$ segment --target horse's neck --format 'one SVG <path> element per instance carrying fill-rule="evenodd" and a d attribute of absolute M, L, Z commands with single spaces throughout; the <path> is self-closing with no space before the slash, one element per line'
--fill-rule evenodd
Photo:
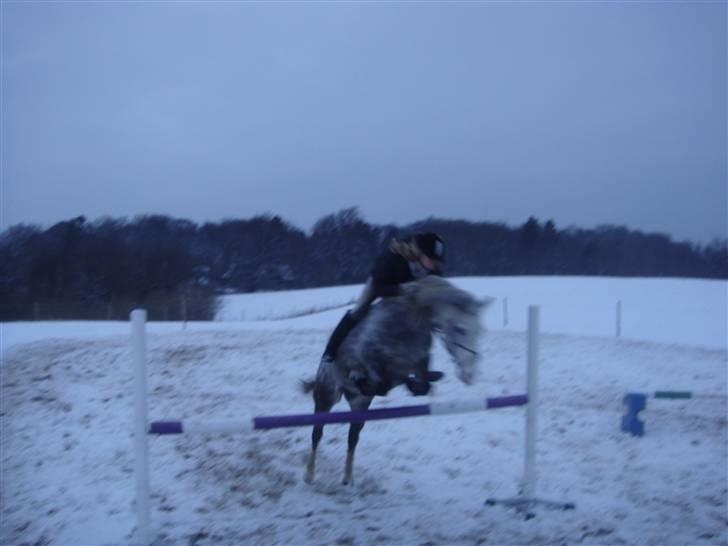
<path fill-rule="evenodd" d="M 457 315 L 456 309 L 465 308 L 470 304 L 470 296 L 466 293 L 458 289 L 443 279 L 438 278 L 428 279 L 427 282 L 423 281 L 419 281 L 421 288 L 419 294 L 416 294 L 415 299 L 419 304 L 423 313 L 429 314 L 429 319 L 434 326 L 438 327 L 451 320 Z"/>
<path fill-rule="evenodd" d="M 453 316 L 453 310 L 452 306 L 441 303 L 432 307 L 430 317 L 432 328 L 441 330 L 446 323 L 452 320 Z"/>
<path fill-rule="evenodd" d="M 371 316 L 366 320 L 371 321 L 370 326 L 372 332 L 379 332 L 375 336 L 385 332 L 398 332 L 401 340 L 411 340 L 418 337 L 424 332 L 430 334 L 433 327 L 433 321 L 432 310 L 414 307 L 410 302 L 400 298 L 392 298 L 381 301 L 370 310 Z"/>
<path fill-rule="evenodd" d="M 413 306 L 408 300 L 401 298 L 393 298 L 388 300 L 385 300 L 381 303 L 390 307 L 387 310 L 391 317 L 411 324 L 412 330 L 419 330 L 427 327 L 432 324 L 433 316 L 433 309 L 429 307 Z"/>

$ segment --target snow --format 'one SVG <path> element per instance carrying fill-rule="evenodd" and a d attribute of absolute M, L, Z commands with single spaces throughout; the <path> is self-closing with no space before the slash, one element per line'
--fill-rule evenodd
<path fill-rule="evenodd" d="M 341 307 L 353 303 L 358 297 L 364 285 L 348 285 L 346 286 L 286 291 L 280 292 L 260 292 L 256 293 L 226 296 L 221 309 L 217 315 L 216 320 L 230 321 L 260 320 L 275 320 L 303 314 L 308 316 L 314 312 L 320 312 L 328 309 Z"/>
<path fill-rule="evenodd" d="M 462 278 L 454 282 L 478 295 L 500 298 L 485 318 L 490 330 L 481 340 L 482 369 L 475 386 L 467 387 L 455 380 L 453 366 L 439 342 L 433 350 L 433 368 L 447 372 L 431 397 L 415 398 L 400 388 L 373 403 L 377 407 L 523 393 L 525 382 L 525 306 L 540 303 L 542 318 L 537 496 L 577 503 L 574 512 L 538 511 L 528 522 L 511 510 L 483 505 L 486 498 L 515 496 L 523 471 L 524 411 L 516 408 L 473 414 L 372 422 L 362 432 L 354 467 L 354 486 L 341 486 L 346 446 L 346 426 L 327 426 L 319 452 L 316 480 L 308 486 L 301 479 L 311 437 L 308 427 L 223 436 L 187 436 L 151 438 L 152 519 L 158 544 L 368 544 L 599 544 L 724 545 L 728 542 L 727 415 L 725 399 L 648 400 L 645 437 L 634 438 L 619 431 L 623 394 L 667 389 L 726 395 L 726 282 L 690 280 L 551 278 Z M 2 324 L 1 405 L 2 428 L 0 544 L 128 544 L 134 528 L 133 383 L 128 323 L 55 322 Z M 149 408 L 151 419 L 222 419 L 312 411 L 312 401 L 298 390 L 298 381 L 313 375 L 327 336 L 344 309 L 288 318 L 284 317 L 346 304 L 357 296 L 359 286 L 230 297 L 214 323 L 152 323 L 148 324 Z M 615 338 L 615 305 L 620 298 L 623 306 L 623 338 Z M 503 326 L 503 301 L 508 297 L 509 325 Z"/>
<path fill-rule="evenodd" d="M 728 311 L 728 282 L 682 279 L 641 279 L 574 277 L 501 277 L 469 278 L 450 278 L 454 283 L 480 297 L 491 296 L 498 300 L 488 314 L 491 328 L 509 331 L 523 331 L 526 327 L 526 307 L 538 304 L 542 309 L 542 328 L 543 332 L 595 336 L 614 336 L 616 332 L 617 301 L 621 301 L 622 313 L 621 337 L 667 343 L 725 349 Z M 361 285 L 332 288 L 234 296 L 226 298 L 218 315 L 217 320 L 243 320 L 248 317 L 254 320 L 290 316 L 309 308 L 343 306 L 357 298 Z M 333 328 L 341 315 L 341 310 L 326 315 L 332 320 L 327 325 Z M 504 299 L 508 307 L 508 324 L 504 325 Z"/>

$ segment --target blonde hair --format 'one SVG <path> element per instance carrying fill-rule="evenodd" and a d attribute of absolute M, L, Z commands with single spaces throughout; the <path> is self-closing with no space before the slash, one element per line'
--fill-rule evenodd
<path fill-rule="evenodd" d="M 415 261 L 419 259 L 421 252 L 414 240 L 399 240 L 393 237 L 389 247 L 390 251 L 400 255 L 409 261 Z"/>

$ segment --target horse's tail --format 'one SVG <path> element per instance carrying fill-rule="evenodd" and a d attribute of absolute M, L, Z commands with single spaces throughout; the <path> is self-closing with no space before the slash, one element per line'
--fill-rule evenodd
<path fill-rule="evenodd" d="M 304 394 L 308 394 L 312 392 L 315 387 L 316 381 L 314 380 L 300 380 L 300 387 L 302 391 Z"/>

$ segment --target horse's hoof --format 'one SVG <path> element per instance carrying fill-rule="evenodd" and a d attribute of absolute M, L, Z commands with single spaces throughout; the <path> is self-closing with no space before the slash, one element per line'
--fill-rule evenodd
<path fill-rule="evenodd" d="M 423 396 L 428 394 L 431 390 L 431 386 L 429 382 L 423 380 L 415 379 L 411 379 L 406 382 L 406 385 L 409 391 L 415 396 Z"/>
<path fill-rule="evenodd" d="M 440 371 L 428 371 L 426 374 L 425 379 L 430 382 L 436 382 L 440 380 L 444 377 L 444 373 Z"/>
<path fill-rule="evenodd" d="M 303 477 L 303 480 L 305 483 L 310 485 L 313 481 L 313 474 L 309 472 L 306 472 Z"/>

